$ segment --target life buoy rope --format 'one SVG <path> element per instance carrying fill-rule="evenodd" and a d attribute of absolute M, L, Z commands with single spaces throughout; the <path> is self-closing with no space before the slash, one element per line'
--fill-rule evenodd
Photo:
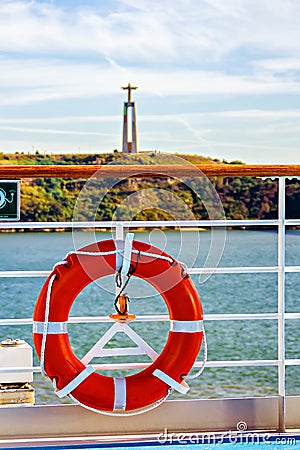
<path fill-rule="evenodd" d="M 115 273 L 117 251 L 114 241 L 108 240 L 87 246 L 77 252 L 70 252 L 63 261 L 57 263 L 42 289 L 37 301 L 34 313 L 34 343 L 41 362 L 42 372 L 52 380 L 59 396 L 68 395 L 76 402 L 89 409 L 107 414 L 129 415 L 151 409 L 164 401 L 172 388 L 184 393 L 189 389 L 184 380 L 190 371 L 199 352 L 203 337 L 202 321 L 203 317 L 201 303 L 197 292 L 188 275 L 182 273 L 182 266 L 167 254 L 156 248 L 134 240 L 131 255 L 131 263 L 136 265 L 134 276 L 141 278 L 153 285 L 159 292 L 165 301 L 169 310 L 171 327 L 166 345 L 163 351 L 151 365 L 139 373 L 123 378 L 108 377 L 96 373 L 91 365 L 85 366 L 74 354 L 68 339 L 67 324 L 69 311 L 75 299 L 82 289 L 96 279 Z M 137 263 L 137 254 L 141 260 Z"/>

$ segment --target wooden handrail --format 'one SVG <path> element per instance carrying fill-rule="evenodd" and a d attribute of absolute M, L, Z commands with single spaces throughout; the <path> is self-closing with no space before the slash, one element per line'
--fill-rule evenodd
<path fill-rule="evenodd" d="M 54 178 L 88 178 L 93 175 L 102 178 L 153 177 L 183 177 L 198 176 L 202 173 L 209 177 L 216 176 L 238 176 L 261 177 L 290 176 L 300 176 L 300 165 L 274 165 L 214 164 L 206 164 L 200 165 L 185 164 L 181 165 L 4 165 L 0 166 L 0 179 L 37 178 L 41 178 L 45 177 Z"/>

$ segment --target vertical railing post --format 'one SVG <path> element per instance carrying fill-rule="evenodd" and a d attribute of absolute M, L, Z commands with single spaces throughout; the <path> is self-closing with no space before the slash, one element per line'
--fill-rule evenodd
<path fill-rule="evenodd" d="M 285 177 L 279 177 L 278 186 L 278 217 L 279 221 L 278 228 L 278 409 L 279 416 L 278 419 L 278 427 L 280 432 L 285 432 L 285 242 L 286 238 L 285 233 L 285 196 L 286 192 L 285 185 Z"/>

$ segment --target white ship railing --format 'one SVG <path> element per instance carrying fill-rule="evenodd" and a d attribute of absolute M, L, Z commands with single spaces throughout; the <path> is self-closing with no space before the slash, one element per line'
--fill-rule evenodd
<path fill-rule="evenodd" d="M 290 266 L 286 265 L 285 258 L 286 247 L 285 242 L 286 226 L 300 226 L 300 219 L 285 219 L 285 187 L 286 177 L 280 175 L 278 189 L 278 218 L 273 220 L 220 220 L 157 221 L 112 222 L 114 221 L 92 222 L 11 222 L 0 223 L 0 229 L 44 229 L 75 228 L 79 229 L 92 228 L 110 229 L 121 228 L 121 233 L 125 228 L 138 227 L 151 228 L 166 227 L 211 227 L 272 226 L 277 227 L 278 233 L 277 245 L 278 253 L 276 266 L 227 267 L 209 268 L 194 267 L 189 269 L 189 274 L 215 273 L 213 274 L 277 273 L 278 285 L 278 301 L 277 312 L 271 313 L 239 314 L 205 314 L 205 321 L 244 320 L 276 320 L 278 324 L 278 358 L 270 360 L 260 360 L 256 359 L 246 360 L 230 360 L 208 361 L 205 366 L 214 368 L 229 367 L 267 366 L 277 366 L 278 370 L 279 425 L 279 429 L 283 431 L 285 427 L 285 400 L 286 396 L 285 377 L 285 366 L 300 366 L 300 359 L 286 359 L 285 354 L 285 320 L 300 319 L 300 313 L 285 313 L 285 274 L 300 272 L 300 266 L 296 265 Z M 47 277 L 52 271 L 8 270 L 10 271 L 0 271 L 0 278 Z M 94 366 L 102 370 L 121 369 L 140 369 L 147 367 L 148 363 L 117 363 L 113 364 L 99 364 Z M 91 317 L 70 317 L 68 321 L 72 323 L 103 322 L 112 321 L 105 316 Z M 7 318 L 0 318 L 0 326 L 32 324 L 32 318 L 13 319 Z M 12 367 L 0 368 L 0 373 L 27 372 L 40 372 L 40 366 L 32 367 Z M 137 317 L 135 321 L 169 321 L 169 315 L 146 315 Z M 202 363 L 197 361 L 194 367 L 199 367 Z"/>

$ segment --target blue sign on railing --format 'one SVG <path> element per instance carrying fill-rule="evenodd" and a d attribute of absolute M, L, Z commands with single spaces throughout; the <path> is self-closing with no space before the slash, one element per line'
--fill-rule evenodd
<path fill-rule="evenodd" d="M 20 180 L 15 181 L 9 180 L 0 180 L 0 221 L 15 221 L 20 220 Z"/>

